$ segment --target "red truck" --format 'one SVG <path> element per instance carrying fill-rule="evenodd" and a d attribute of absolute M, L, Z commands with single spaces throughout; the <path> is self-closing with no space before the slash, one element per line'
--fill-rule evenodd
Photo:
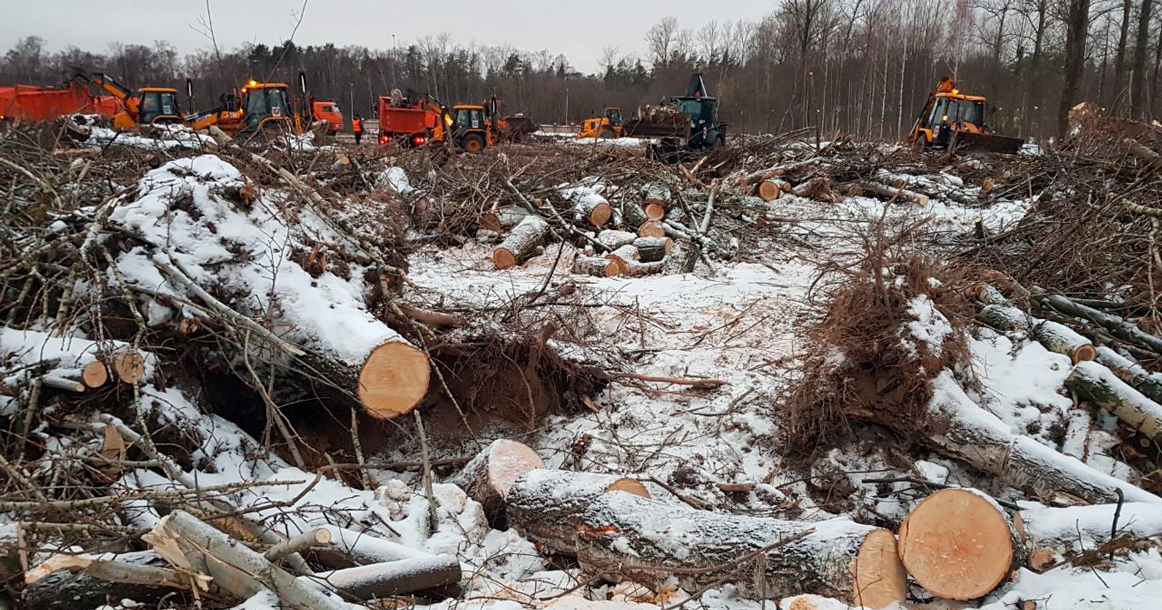
<path fill-rule="evenodd" d="M 342 129 L 344 124 L 344 118 L 336 103 L 328 101 L 316 101 L 312 100 L 311 105 L 312 116 L 314 121 L 327 121 L 330 125 L 330 133 L 333 135 Z"/>
<path fill-rule="evenodd" d="M 120 109 L 115 99 L 110 103 L 102 97 L 95 97 L 89 94 L 88 87 L 74 81 L 63 86 L 49 87 L 22 85 L 0 87 L 0 120 L 11 119 L 20 119 L 30 121 L 51 120 L 61 116 L 76 113 L 98 113 L 112 116 Z"/>
<path fill-rule="evenodd" d="M 451 116 L 438 104 L 424 96 L 413 102 L 398 98 L 393 102 L 392 96 L 382 96 L 378 98 L 379 114 L 379 143 L 383 145 L 395 140 L 405 147 L 421 146 L 434 139 L 441 139 L 444 127 L 440 117 L 445 117 L 444 121 L 450 124 Z"/>

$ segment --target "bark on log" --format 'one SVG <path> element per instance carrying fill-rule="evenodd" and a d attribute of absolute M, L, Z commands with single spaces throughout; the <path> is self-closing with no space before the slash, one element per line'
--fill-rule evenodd
<path fill-rule="evenodd" d="M 1088 460 L 1088 440 L 1092 425 L 1092 418 L 1088 410 L 1079 406 L 1068 410 L 1068 420 L 1062 443 L 1061 452 L 1065 455 L 1073 457 L 1084 463 Z"/>
<path fill-rule="evenodd" d="M 478 225 L 480 228 L 500 233 L 513 227 L 520 223 L 531 212 L 519 206 L 504 206 L 492 211 L 483 213 L 478 221 Z"/>
<path fill-rule="evenodd" d="M 1107 410 L 1119 419 L 1150 438 L 1158 438 L 1162 433 L 1162 406 L 1148 398 L 1120 379 L 1109 369 L 1096 362 L 1080 362 L 1065 382 L 1066 387 L 1076 393 L 1079 397 Z"/>
<path fill-rule="evenodd" d="M 154 585 L 107 580 L 84 572 L 57 571 L 37 580 L 20 591 L 21 607 L 30 610 L 76 610 L 84 608 L 96 608 L 105 604 L 110 599 L 118 600 L 129 598 L 141 603 L 153 605 L 175 590 L 162 584 Z M 109 560 L 142 568 L 167 569 L 170 564 L 154 551 L 140 551 L 114 555 Z M 186 578 L 181 588 L 187 588 L 190 582 Z"/>
<path fill-rule="evenodd" d="M 817 177 L 809 180 L 792 188 L 791 193 L 796 196 L 811 199 L 818 201 L 832 203 L 838 203 L 841 198 L 833 191 L 833 183 L 829 178 L 823 177 Z"/>
<path fill-rule="evenodd" d="M 1028 330 L 1032 324 L 1032 319 L 1024 312 L 1017 308 L 1001 304 L 988 304 L 975 316 L 976 320 L 990 327 L 1005 333 L 1010 333 Z"/>
<path fill-rule="evenodd" d="M 328 587 L 339 592 L 347 599 L 366 600 L 381 599 L 424 591 L 458 583 L 462 577 L 461 566 L 455 557 L 443 556 L 431 556 L 423 559 L 411 559 L 372 564 L 320 573 L 315 577 L 300 577 L 300 581 L 320 580 Z"/>
<path fill-rule="evenodd" d="M 285 541 L 266 550 L 263 556 L 269 561 L 275 562 L 289 555 L 296 553 L 302 553 L 314 547 L 329 544 L 333 538 L 332 532 L 325 528 L 319 528 L 290 538 Z"/>
<path fill-rule="evenodd" d="M 597 237 L 598 242 L 600 243 L 611 251 L 615 250 L 625 245 L 633 243 L 638 238 L 637 234 L 633 232 L 608 229 L 600 232 Z"/>
<path fill-rule="evenodd" d="M 1126 482 L 1098 471 L 1072 457 L 1063 455 L 1027 436 L 1013 434 L 1009 426 L 971 401 L 947 371 L 935 379 L 929 413 L 931 430 L 937 431 L 928 438 L 936 448 L 998 478 L 1003 482 L 1014 487 L 1031 489 L 1036 495 L 1048 498 L 1061 491 L 1094 503 L 1105 503 L 1118 500 L 1114 488 L 1121 489 L 1126 501 L 1162 503 L 1161 498 Z"/>
<path fill-rule="evenodd" d="M 1147 397 L 1162 405 L 1162 375 L 1150 372 L 1106 346 L 1102 346 L 1097 349 L 1097 362 L 1106 366 L 1120 379 Z"/>
<path fill-rule="evenodd" d="M 1053 321 L 1041 321 L 1032 329 L 1032 337 L 1039 342 L 1050 351 L 1068 356 L 1073 364 L 1085 361 L 1093 361 L 1096 357 L 1096 349 L 1089 340 L 1068 327 Z"/>
<path fill-rule="evenodd" d="M 550 233 L 550 226 L 543 218 L 530 214 L 514 227 L 509 236 L 493 251 L 493 260 L 496 269 L 501 270 L 522 264 L 535 253 L 538 246 L 542 245 Z"/>
<path fill-rule="evenodd" d="M 905 600 L 906 578 L 895 548 L 895 538 L 889 531 L 843 519 L 811 523 L 711 512 L 626 494 L 606 494 L 593 499 L 580 518 L 577 555 L 583 569 L 590 573 L 614 575 L 657 588 L 673 580 L 686 591 L 697 591 L 720 582 L 734 583 L 743 597 L 770 599 L 808 593 L 837 597 L 871 608 L 882 608 Z"/>
<path fill-rule="evenodd" d="M 926 206 L 929 201 L 929 196 L 903 188 L 899 188 L 872 181 L 866 181 L 858 184 L 862 189 L 892 200 L 897 200 L 912 203 L 921 206 Z"/>
<path fill-rule="evenodd" d="M 670 254 L 666 258 L 663 264 L 662 272 L 666 274 L 678 274 L 689 273 L 693 271 L 699 258 L 700 250 L 691 240 L 679 239 L 674 244 Z"/>
<path fill-rule="evenodd" d="M 652 262 L 661 261 L 672 252 L 674 242 L 673 239 L 666 237 L 639 237 L 632 242 L 638 253 L 638 259 L 643 262 Z"/>
<path fill-rule="evenodd" d="M 503 512 L 505 502 L 511 488 L 518 479 L 531 471 L 545 468 L 544 462 L 534 450 L 519 442 L 506 439 L 497 439 L 473 458 L 462 470 L 445 481 L 458 486 L 469 496 L 481 504 L 490 518 L 495 518 Z"/>
<path fill-rule="evenodd" d="M 432 555 L 393 541 L 384 539 L 368 533 L 334 526 L 324 526 L 332 535 L 332 542 L 329 547 L 315 552 L 313 556 L 323 565 L 330 568 L 341 569 L 361 565 L 408 560 L 424 559 Z"/>
<path fill-rule="evenodd" d="M 641 237 L 664 237 L 666 233 L 664 225 L 661 222 L 652 220 L 648 220 L 641 224 L 638 230 L 638 235 Z"/>
<path fill-rule="evenodd" d="M 1141 330 L 1136 325 L 1121 318 L 1075 302 L 1061 295 L 1034 295 L 1040 302 L 1051 307 L 1061 313 L 1080 318 L 1089 320 L 1106 328 L 1114 337 L 1146 348 L 1162 355 L 1162 338 L 1152 335 Z"/>
<path fill-rule="evenodd" d="M 1015 524 L 1029 553 L 1048 549 L 1058 554 L 1079 552 L 1092 549 L 1110 540 L 1113 515 L 1120 510 L 1117 535 L 1128 535 L 1136 538 L 1157 537 L 1162 531 L 1162 512 L 1155 503 L 1126 502 L 1120 506 L 1113 504 L 1102 504 L 1059 508 L 1049 507 L 1022 510 Z"/>
<path fill-rule="evenodd" d="M 603 258 L 616 262 L 618 266 L 617 275 L 626 275 L 631 267 L 637 264 L 639 259 L 639 254 L 635 246 L 631 244 L 627 244 L 613 251 L 603 255 Z"/>
<path fill-rule="evenodd" d="M 635 201 L 627 200 L 621 203 L 622 221 L 623 225 L 627 227 L 636 228 L 640 227 L 645 223 L 650 220 L 642 206 Z"/>
<path fill-rule="evenodd" d="M 604 226 L 612 216 L 612 208 L 606 199 L 591 189 L 575 189 L 570 197 L 573 202 L 574 209 L 579 216 L 591 225 L 599 228 Z"/>
<path fill-rule="evenodd" d="M 611 277 L 619 275 L 622 271 L 622 265 L 617 259 L 613 259 L 602 257 L 579 257 L 574 260 L 572 267 L 572 273 L 600 277 Z"/>
<path fill-rule="evenodd" d="M 144 538 L 154 549 L 178 569 L 189 569 L 212 578 L 209 584 L 211 592 L 217 591 L 220 596 L 244 600 L 264 590 L 273 591 L 285 606 L 299 610 L 345 610 L 347 605 L 301 582 L 260 555 L 184 511 L 177 510 L 164 517 Z"/>
<path fill-rule="evenodd" d="M 576 554 L 576 539 L 582 513 L 597 497 L 617 491 L 634 493 L 621 476 L 568 471 L 542 469 L 528 472 L 510 488 L 505 507 L 508 524 L 528 539 L 553 552 L 571 555 Z M 664 494 L 664 490 L 655 490 L 651 495 Z"/>
<path fill-rule="evenodd" d="M 902 523 L 899 532 L 899 553 L 905 569 L 926 590 L 940 597 L 961 601 L 981 598 L 996 588 L 1015 570 L 1024 565 L 1024 550 L 1009 514 L 989 496 L 975 490 L 951 488 L 935 492 L 919 503 Z"/>

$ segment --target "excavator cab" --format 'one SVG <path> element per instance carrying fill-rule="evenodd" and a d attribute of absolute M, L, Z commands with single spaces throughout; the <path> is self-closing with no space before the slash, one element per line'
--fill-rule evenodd
<path fill-rule="evenodd" d="M 151 124 L 157 122 L 182 122 L 182 114 L 178 103 L 176 90 L 164 88 L 142 88 L 139 95 L 139 112 L 138 123 L 145 124 Z"/>
<path fill-rule="evenodd" d="M 906 141 L 919 149 L 930 147 L 965 151 L 996 152 L 1012 154 L 1018 152 L 1024 143 L 1023 139 L 995 134 L 987 124 L 985 115 L 987 101 L 985 97 L 961 94 L 955 87 L 955 81 L 950 77 L 944 77 L 931 93 Z"/>
<path fill-rule="evenodd" d="M 484 148 L 493 144 L 491 130 L 485 116 L 484 106 L 458 105 L 453 108 L 452 116 L 453 120 L 451 130 L 453 138 L 453 142 L 467 152 L 472 153 L 478 152 Z"/>
<path fill-rule="evenodd" d="M 247 87 L 243 89 L 244 97 L 242 106 L 244 111 L 242 132 L 252 132 L 274 127 L 281 127 L 290 128 L 293 117 L 286 85 L 278 83 L 257 83 L 251 80 Z"/>

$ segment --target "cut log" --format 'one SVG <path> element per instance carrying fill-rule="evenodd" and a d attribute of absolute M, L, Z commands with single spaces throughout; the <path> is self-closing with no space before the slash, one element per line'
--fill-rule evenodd
<path fill-rule="evenodd" d="M 80 608 L 96 608 L 106 604 L 109 599 L 119 600 L 129 598 L 141 603 L 152 605 L 158 603 L 165 597 L 172 594 L 175 589 L 162 583 L 150 584 L 103 579 L 100 574 L 90 574 L 86 570 L 74 571 L 55 571 L 25 586 L 20 593 L 20 607 L 29 610 L 76 610 Z M 105 556 L 108 563 L 128 565 L 151 570 L 168 570 L 170 564 L 154 551 L 138 551 Z M 187 576 L 178 588 L 188 588 L 190 580 Z"/>
<path fill-rule="evenodd" d="M 622 265 L 620 261 L 616 259 L 600 257 L 577 257 L 574 261 L 572 267 L 572 273 L 576 274 L 600 277 L 613 277 L 621 274 L 622 270 Z"/>
<path fill-rule="evenodd" d="M 759 183 L 755 189 L 755 194 L 759 196 L 764 202 L 769 202 L 779 198 L 782 194 L 782 190 L 776 182 L 770 180 L 766 180 Z"/>
<path fill-rule="evenodd" d="M 1094 469 L 1074 458 L 1063 455 L 1027 436 L 1014 434 L 1007 424 L 975 404 L 965 393 L 949 372 L 944 371 L 933 382 L 933 394 L 928 415 L 931 429 L 935 431 L 928 440 L 942 452 L 962 460 L 977 469 L 996 476 L 1003 482 L 1014 487 L 1032 490 L 1036 495 L 1048 498 L 1061 491 L 1097 504 L 1116 501 L 1118 497 L 1113 490 L 1119 488 L 1127 501 L 1162 503 L 1162 499 L 1140 488 Z M 1083 362 L 1077 366 L 1082 367 L 1092 364 Z"/>
<path fill-rule="evenodd" d="M 664 237 L 666 233 L 664 226 L 661 222 L 653 220 L 648 220 L 641 224 L 638 230 L 638 235 L 641 237 Z"/>
<path fill-rule="evenodd" d="M 640 227 L 645 223 L 650 220 L 642 206 L 635 201 L 623 201 L 621 205 L 622 217 L 622 221 L 625 227 L 636 228 Z"/>
<path fill-rule="evenodd" d="M 1003 304 L 988 304 L 983 307 L 979 313 L 975 316 L 976 320 L 992 328 L 1005 333 L 1010 333 L 1028 330 L 1032 324 L 1032 318 L 1019 309 Z"/>
<path fill-rule="evenodd" d="M 1083 399 L 1110 412 L 1119 419 L 1150 438 L 1159 438 L 1162 433 L 1162 406 L 1148 398 L 1120 379 L 1109 369 L 1097 362 L 1080 362 L 1066 380 L 1064 385 Z"/>
<path fill-rule="evenodd" d="M 612 208 L 605 198 L 592 189 L 585 187 L 581 187 L 574 189 L 570 189 L 569 199 L 573 202 L 574 209 L 578 216 L 590 224 L 599 228 L 604 226 L 612 216 Z"/>
<path fill-rule="evenodd" d="M 657 588 L 671 582 L 690 592 L 725 581 L 736 585 L 741 596 L 759 599 L 778 599 L 793 595 L 811 593 L 842 598 L 870 608 L 882 608 L 904 601 L 906 581 L 895 546 L 895 537 L 886 530 L 841 519 L 812 523 L 712 512 L 626 494 L 607 494 L 594 498 L 580 518 L 577 555 L 583 569 L 594 574 L 607 574 Z"/>
<path fill-rule="evenodd" d="M 550 233 L 550 227 L 547 221 L 539 216 L 529 214 L 514 227 L 510 234 L 493 252 L 493 260 L 496 269 L 501 270 L 522 264 L 535 253 L 538 247 L 542 245 Z"/>
<path fill-rule="evenodd" d="M 1061 295 L 1041 295 L 1034 295 L 1042 304 L 1047 305 L 1060 313 L 1088 320 L 1104 327 L 1115 337 L 1124 341 L 1138 345 L 1162 355 L 1162 338 L 1150 334 L 1143 331 L 1134 324 L 1119 317 L 1073 301 Z"/>
<path fill-rule="evenodd" d="M 317 580 L 342 594 L 345 598 L 363 601 L 374 599 L 381 599 L 435 589 L 458 583 L 462 577 L 461 568 L 457 558 L 448 556 L 431 556 L 426 558 L 403 560 L 372 564 L 320 573 L 315 577 L 300 577 L 299 581 Z"/>
<path fill-rule="evenodd" d="M 288 539 L 284 542 L 270 548 L 262 555 L 268 560 L 274 562 L 294 553 L 302 553 L 316 546 L 328 545 L 333 539 L 333 533 L 325 528 L 319 528 Z"/>
<path fill-rule="evenodd" d="M 144 376 L 145 370 L 145 361 L 141 354 L 131 349 L 125 349 L 112 354 L 110 358 L 110 365 L 115 375 L 121 382 L 129 384 L 135 384 Z"/>
<path fill-rule="evenodd" d="M 81 381 L 87 387 L 93 389 L 103 386 L 108 382 L 109 378 L 108 369 L 105 364 L 99 360 L 93 360 L 81 368 Z"/>
<path fill-rule="evenodd" d="M 86 387 L 83 383 L 75 379 L 54 374 L 41 377 L 41 382 L 44 387 L 65 391 L 80 393 L 84 392 Z"/>
<path fill-rule="evenodd" d="M 701 251 L 693 241 L 685 239 L 679 239 L 674 244 L 670 253 L 664 261 L 662 272 L 666 274 L 681 274 L 693 272 Z"/>
<path fill-rule="evenodd" d="M 1017 528 L 1029 553 L 1039 550 L 1051 550 L 1054 554 L 1075 553 L 1093 549 L 1110 540 L 1114 513 L 1119 511 L 1117 536 L 1127 535 L 1136 538 L 1155 537 L 1162 533 L 1162 513 L 1157 504 L 1126 502 L 1120 506 L 1113 504 L 1025 509 L 1020 512 Z"/>
<path fill-rule="evenodd" d="M 671 238 L 665 237 L 639 237 L 632 242 L 638 253 L 638 259 L 643 262 L 652 262 L 661 261 L 672 252 L 674 242 Z"/>
<path fill-rule="evenodd" d="M 639 254 L 635 246 L 631 244 L 626 244 L 615 250 L 604 255 L 603 258 L 616 262 L 618 266 L 618 270 L 616 275 L 626 275 L 631 267 L 637 264 L 639 259 Z"/>
<path fill-rule="evenodd" d="M 519 442 L 506 439 L 498 439 L 478 454 L 459 472 L 444 482 L 459 486 L 468 496 L 481 504 L 490 518 L 494 518 L 503 512 L 505 502 L 510 490 L 516 481 L 529 472 L 545 468 L 544 462 L 534 450 Z"/>
<path fill-rule="evenodd" d="M 1090 361 L 1096 359 L 1096 349 L 1089 340 L 1068 327 L 1053 321 L 1041 321 L 1032 329 L 1032 336 L 1050 351 L 1069 356 L 1073 365 L 1083 361 Z"/>
<path fill-rule="evenodd" d="M 244 600 L 262 591 L 272 590 L 283 603 L 291 608 L 306 610 L 344 610 L 348 605 L 328 596 L 316 589 L 297 580 L 291 575 L 268 561 L 261 555 L 182 510 L 177 510 L 162 518 L 158 523 L 143 539 L 178 570 L 188 570 L 211 577 L 210 592 L 221 597 Z"/>
<path fill-rule="evenodd" d="M 615 250 L 625 245 L 633 243 L 638 238 L 637 234 L 633 232 L 607 229 L 600 232 L 597 237 L 597 241 L 611 251 Z"/>
<path fill-rule="evenodd" d="M 508 524 L 524 536 L 544 548 L 553 552 L 573 555 L 576 551 L 576 539 L 583 511 L 597 498 L 604 494 L 623 491 L 634 495 L 641 492 L 621 476 L 557 470 L 534 470 L 521 477 L 510 489 L 505 505 Z M 653 496 L 665 495 L 664 489 L 646 490 Z"/>
<path fill-rule="evenodd" d="M 1106 346 L 1097 347 L 1097 362 L 1104 365 L 1119 378 L 1144 395 L 1157 403 L 1162 404 L 1162 375 L 1147 371 L 1139 365 Z"/>
<path fill-rule="evenodd" d="M 483 213 L 478 221 L 478 226 L 483 229 L 494 231 L 499 233 L 507 230 L 519 224 L 530 212 L 522 207 L 518 206 L 504 206 L 492 211 Z"/>
<path fill-rule="evenodd" d="M 654 202 L 647 202 L 643 207 L 643 208 L 648 219 L 653 220 L 661 220 L 665 218 L 666 214 L 666 208 Z"/>
<path fill-rule="evenodd" d="M 394 340 L 382 344 L 372 350 L 360 369 L 358 381 L 358 398 L 369 415 L 380 419 L 389 419 L 411 412 L 427 393 L 430 379 L 430 364 L 425 352 L 401 340 Z"/>
<path fill-rule="evenodd" d="M 921 206 L 926 206 L 929 201 L 929 196 L 915 192 L 904 188 L 899 188 L 872 181 L 859 182 L 859 186 L 866 191 L 871 192 L 888 199 L 902 201 L 915 204 Z"/>
<path fill-rule="evenodd" d="M 313 555 L 320 564 L 330 568 L 341 569 L 355 566 L 404 560 L 420 560 L 431 556 L 430 554 L 369 533 L 333 526 L 324 526 L 332 535 L 332 542 L 330 546 L 315 551 Z"/>
<path fill-rule="evenodd" d="M 1065 433 L 1062 442 L 1061 452 L 1065 455 L 1073 457 L 1083 462 L 1088 461 L 1088 444 L 1089 434 L 1092 428 L 1092 418 L 1088 410 L 1077 406 L 1069 409 Z"/>
<path fill-rule="evenodd" d="M 834 191 L 831 179 L 824 177 L 817 177 L 811 179 L 792 188 L 791 193 L 796 196 L 823 202 L 834 203 L 838 203 L 841 199 Z"/>
<path fill-rule="evenodd" d="M 982 182 L 981 191 L 980 190 L 981 195 L 987 195 L 996 187 L 996 182 L 993 178 L 989 177 Z"/>
<path fill-rule="evenodd" d="M 1010 517 L 992 498 L 975 490 L 951 488 L 938 491 L 921 501 L 901 524 L 899 532 L 899 553 L 905 569 L 923 588 L 939 597 L 955 600 L 974 600 L 985 596 L 1002 583 L 1010 574 L 1024 563 L 1024 550 Z"/>

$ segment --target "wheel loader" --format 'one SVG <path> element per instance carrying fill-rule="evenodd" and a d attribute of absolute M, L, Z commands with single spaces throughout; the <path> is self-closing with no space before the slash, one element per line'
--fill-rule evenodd
<path fill-rule="evenodd" d="M 623 123 L 620 108 L 614 107 L 607 107 L 604 111 L 604 116 L 584 119 L 581 130 L 574 135 L 578 139 L 593 138 L 604 138 L 613 139 L 623 136 Z"/>
<path fill-rule="evenodd" d="M 727 134 L 727 124 L 718 120 L 717 98 L 710 97 L 701 73 L 693 73 L 684 95 L 672 98 L 663 106 L 646 106 L 639 109 L 634 117 L 624 123 L 623 135 L 634 137 L 644 137 L 654 139 L 649 148 L 651 156 L 667 161 L 674 161 L 686 156 L 698 155 L 710 150 L 725 146 Z"/>
<path fill-rule="evenodd" d="M 959 152 L 995 152 L 1009 154 L 1016 154 L 1024 144 L 1024 139 L 995 134 L 985 120 L 987 97 L 961 94 L 953 78 L 944 76 L 930 95 L 906 141 L 918 149 L 936 148 Z"/>

